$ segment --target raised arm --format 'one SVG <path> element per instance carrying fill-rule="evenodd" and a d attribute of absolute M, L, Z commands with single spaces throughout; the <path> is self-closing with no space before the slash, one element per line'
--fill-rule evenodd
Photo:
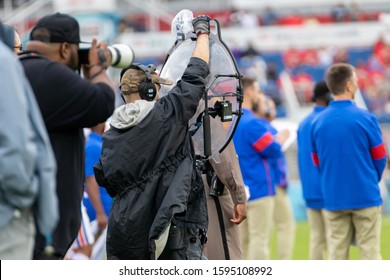
<path fill-rule="evenodd" d="M 197 36 L 197 40 L 195 48 L 192 57 L 196 57 L 201 59 L 205 61 L 207 63 L 209 63 L 210 55 L 209 35 L 210 31 L 210 17 L 203 15 L 202 15 L 193 19 L 193 23 L 194 31 L 195 32 Z"/>

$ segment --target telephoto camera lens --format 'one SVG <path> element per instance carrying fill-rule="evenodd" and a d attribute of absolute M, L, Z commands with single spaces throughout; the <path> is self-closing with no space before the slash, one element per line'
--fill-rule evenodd
<path fill-rule="evenodd" d="M 125 44 L 115 44 L 111 46 L 107 46 L 108 51 L 109 50 L 111 58 L 111 64 L 110 66 L 117 68 L 127 68 L 131 65 L 134 60 L 134 53 L 130 46 L 129 46 Z M 82 65 L 89 64 L 88 56 L 89 52 L 89 49 L 81 49 L 78 51 L 79 57 L 79 64 Z"/>
<path fill-rule="evenodd" d="M 124 44 L 115 44 L 107 47 L 110 52 L 111 56 L 111 65 L 112 67 L 121 68 L 126 68 L 130 66 L 134 60 L 134 53 L 132 49 L 128 45 Z"/>

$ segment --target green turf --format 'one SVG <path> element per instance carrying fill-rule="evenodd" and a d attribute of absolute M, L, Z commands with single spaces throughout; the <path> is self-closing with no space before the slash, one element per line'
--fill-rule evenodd
<path fill-rule="evenodd" d="M 293 256 L 293 260 L 304 260 L 308 259 L 309 251 L 309 231 L 308 222 L 302 221 L 297 223 L 295 245 Z M 382 220 L 381 246 L 381 252 L 383 260 L 390 260 L 390 216 L 384 216 Z M 276 238 L 276 233 L 274 232 L 272 237 L 271 244 L 271 259 L 275 260 L 277 257 L 276 253 L 277 249 Z M 360 259 L 358 247 L 351 246 L 350 253 L 350 259 L 356 260 Z"/>

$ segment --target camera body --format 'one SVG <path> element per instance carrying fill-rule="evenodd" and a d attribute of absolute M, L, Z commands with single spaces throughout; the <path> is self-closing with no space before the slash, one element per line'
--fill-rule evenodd
<path fill-rule="evenodd" d="M 223 195 L 225 186 L 224 186 L 223 182 L 219 179 L 209 161 L 210 160 L 203 159 L 199 159 L 199 157 L 196 161 L 196 167 L 199 172 L 206 175 L 206 179 L 209 185 L 209 195 L 215 197 L 217 197 Z"/>
<path fill-rule="evenodd" d="M 111 64 L 110 66 L 117 68 L 125 68 L 130 67 L 130 66 L 134 60 L 134 53 L 132 49 L 128 45 L 124 44 L 115 44 L 111 46 L 106 46 L 109 51 L 111 58 Z M 79 55 L 79 63 L 80 65 L 89 64 L 88 53 L 89 55 L 89 49 L 79 49 L 78 53 Z"/>
<path fill-rule="evenodd" d="M 217 114 L 221 119 L 222 122 L 228 122 L 233 120 L 232 103 L 227 100 L 223 101 L 216 101 L 214 108 L 216 110 Z"/>
<path fill-rule="evenodd" d="M 232 104 L 231 102 L 227 100 L 222 100 L 224 101 L 216 101 L 214 105 L 214 107 L 210 107 L 208 108 L 209 112 L 209 115 L 213 117 L 214 119 L 217 115 L 218 116 L 220 117 L 222 122 L 229 122 L 233 120 L 233 115 Z"/>
<path fill-rule="evenodd" d="M 223 195 L 225 186 L 224 185 L 220 179 L 215 175 L 212 179 L 209 188 L 209 195 L 212 196 L 217 197 Z"/>

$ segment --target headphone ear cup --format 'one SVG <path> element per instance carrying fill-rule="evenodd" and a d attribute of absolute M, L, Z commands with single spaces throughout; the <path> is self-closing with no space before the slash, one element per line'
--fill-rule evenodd
<path fill-rule="evenodd" d="M 141 98 L 148 101 L 153 101 L 157 93 L 156 87 L 154 83 L 150 81 L 145 81 L 140 84 L 139 93 Z"/>

